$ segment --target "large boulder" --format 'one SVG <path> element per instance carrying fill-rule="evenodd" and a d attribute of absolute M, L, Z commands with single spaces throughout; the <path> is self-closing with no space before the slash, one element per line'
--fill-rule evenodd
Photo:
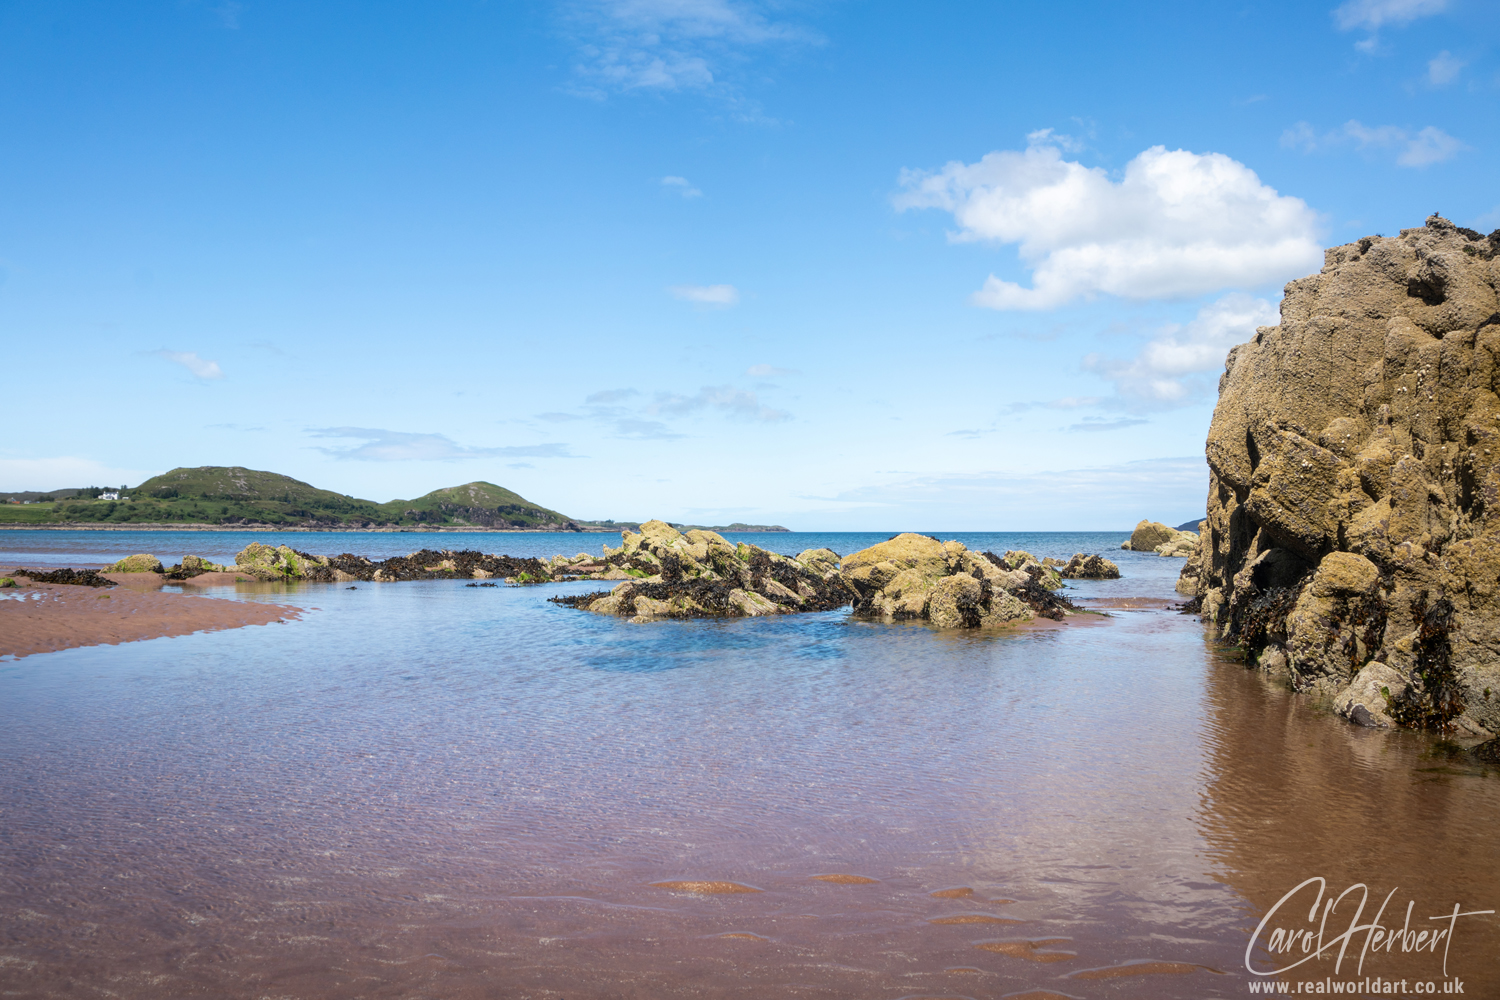
<path fill-rule="evenodd" d="M 1122 549 L 1140 552 L 1152 552 L 1162 545 L 1174 540 L 1180 532 L 1163 523 L 1144 519 L 1138 523 L 1129 539 L 1121 545 Z"/>
<path fill-rule="evenodd" d="M 99 572 L 108 573 L 164 573 L 164 568 L 160 560 L 152 554 L 135 554 L 124 558 L 107 566 Z"/>
<path fill-rule="evenodd" d="M 296 551 L 285 545 L 274 547 L 253 541 L 236 555 L 235 571 L 261 581 L 287 581 L 307 579 L 310 567 L 326 567 L 326 560 Z"/>
<path fill-rule="evenodd" d="M 1394 722 L 1482 734 L 1500 731 L 1500 395 L 1500 300 L 1497 295 L 1500 230 L 1487 238 L 1435 216 L 1393 238 L 1374 236 L 1329 249 L 1321 273 L 1287 284 L 1279 326 L 1260 328 L 1252 340 L 1229 351 L 1206 447 L 1211 479 L 1203 543 L 1189 560 L 1202 611 L 1222 637 L 1240 640 L 1255 661 L 1267 647 L 1278 651 L 1267 660 L 1286 663 L 1294 687 L 1342 691 L 1372 662 L 1400 676 L 1387 714 Z"/>

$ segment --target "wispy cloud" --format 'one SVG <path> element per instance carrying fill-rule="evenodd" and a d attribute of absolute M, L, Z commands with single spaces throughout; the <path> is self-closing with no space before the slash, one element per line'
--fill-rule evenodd
<path fill-rule="evenodd" d="M 671 286 L 667 290 L 675 299 L 706 305 L 725 307 L 736 305 L 740 296 L 735 286 L 727 284 L 706 285 L 683 285 Z"/>
<path fill-rule="evenodd" d="M 792 376 L 800 374 L 799 370 L 779 367 L 767 364 L 756 364 L 746 370 L 747 375 L 758 378 Z"/>
<path fill-rule="evenodd" d="M 580 95 L 601 98 L 610 93 L 696 91 L 719 91 L 731 96 L 718 73 L 738 63 L 746 52 L 770 46 L 817 41 L 815 34 L 793 23 L 769 16 L 775 5 L 748 0 L 577 0 L 565 6 L 565 21 L 579 47 L 575 71 Z"/>
<path fill-rule="evenodd" d="M 703 192 L 698 188 L 692 185 L 686 178 L 679 176 L 664 176 L 660 182 L 662 186 L 676 191 L 685 199 L 694 199 L 702 196 Z"/>
<path fill-rule="evenodd" d="M 1439 13 L 1446 9 L 1448 0 L 1349 0 L 1333 10 L 1333 16 L 1338 27 L 1342 30 L 1364 29 L 1373 32 L 1387 25 L 1402 26 L 1417 19 Z"/>
<path fill-rule="evenodd" d="M 201 358 L 196 352 L 187 352 L 173 351 L 165 348 L 148 353 L 182 366 L 198 379 L 207 380 L 219 379 L 224 376 L 218 362 Z"/>
<path fill-rule="evenodd" d="M 789 413 L 763 405 L 755 392 L 734 387 L 730 385 L 704 386 L 692 396 L 665 393 L 659 394 L 649 408 L 649 412 L 673 415 L 683 415 L 706 409 L 718 410 L 733 417 L 762 422 L 779 422 L 791 418 Z"/>
<path fill-rule="evenodd" d="M 1455 81 L 1468 62 L 1455 56 L 1447 50 L 1442 50 L 1428 64 L 1428 72 L 1429 82 L 1434 86 L 1445 86 Z"/>
<path fill-rule="evenodd" d="M 310 428 L 307 433 L 315 437 L 357 441 L 362 443 L 335 447 L 318 447 L 319 451 L 338 459 L 373 461 L 449 461 L 473 459 L 537 457 L 542 458 L 571 457 L 566 444 L 558 443 L 484 448 L 461 446 L 442 434 L 401 432 L 384 429 L 352 427 Z"/>
<path fill-rule="evenodd" d="M 1021 260 L 1033 273 L 1030 288 L 990 275 L 972 301 L 994 309 L 1049 309 L 1103 293 L 1131 299 L 1168 299 L 1284 281 L 1316 269 L 1323 258 L 1316 213 L 1301 199 L 1277 194 L 1248 167 L 1224 155 L 1152 147 L 1130 160 L 1118 182 L 1102 169 L 1063 159 L 1056 137 L 1045 131 L 1031 134 L 1025 151 L 995 151 L 973 164 L 950 162 L 938 171 L 902 171 L 896 209 L 936 208 L 951 212 L 959 228 L 951 241 L 1017 244 Z"/>
<path fill-rule="evenodd" d="M 1084 366 L 1114 383 L 1120 402 L 1132 409 L 1161 409 L 1194 402 L 1206 392 L 1210 374 L 1220 370 L 1229 349 L 1253 336 L 1258 326 L 1275 325 L 1279 320 L 1278 309 L 1268 301 L 1235 292 L 1201 308 L 1193 320 L 1183 325 L 1172 324 L 1162 328 L 1133 359 L 1123 360 L 1092 354 L 1085 357 Z M 1077 425 L 1073 429 L 1092 429 Z"/>
<path fill-rule="evenodd" d="M 1099 432 L 1117 430 L 1150 422 L 1143 418 L 1132 418 L 1124 417 L 1111 419 L 1100 417 L 1085 417 L 1079 422 L 1071 425 L 1066 429 L 1071 432 Z"/>
<path fill-rule="evenodd" d="M 1339 128 L 1320 134 L 1307 122 L 1300 122 L 1283 132 L 1280 143 L 1283 147 L 1300 149 L 1306 153 L 1348 146 L 1361 150 L 1392 150 L 1396 152 L 1395 163 L 1405 167 L 1423 167 L 1450 159 L 1469 148 L 1465 143 L 1434 126 L 1427 126 L 1415 132 L 1395 125 L 1367 126 L 1357 120 L 1351 120 Z"/>

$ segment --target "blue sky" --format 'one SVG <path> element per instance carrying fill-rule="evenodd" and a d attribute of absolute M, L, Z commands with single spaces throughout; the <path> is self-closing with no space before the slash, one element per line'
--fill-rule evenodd
<path fill-rule="evenodd" d="M 134 482 L 176 465 L 233 464 L 276 471 L 378 501 L 484 478 L 580 518 L 775 521 L 806 530 L 1119 529 L 1145 516 L 1176 522 L 1201 514 L 1207 479 L 1201 451 L 1225 350 L 1274 318 L 1283 283 L 1318 269 L 1322 247 L 1417 225 L 1433 210 L 1486 232 L 1500 226 L 1496 163 L 1500 6 L 1475 0 L 1354 0 L 1338 4 L 1049 5 L 713 0 L 394 4 L 173 2 L 1 4 L 0 318 L 13 414 L 0 450 L 0 489 Z"/>

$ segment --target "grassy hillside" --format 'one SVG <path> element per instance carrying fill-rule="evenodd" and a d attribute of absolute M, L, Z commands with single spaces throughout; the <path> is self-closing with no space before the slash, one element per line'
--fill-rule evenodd
<path fill-rule="evenodd" d="M 393 523 L 469 524 L 497 527 L 522 527 L 533 528 L 548 525 L 566 526 L 571 520 L 566 515 L 537 505 L 509 490 L 488 482 L 478 481 L 459 486 L 439 489 L 412 501 L 396 500 L 380 506 Z"/>
<path fill-rule="evenodd" d="M 280 474 L 234 467 L 177 468 L 125 492 L 126 499 L 114 501 L 78 496 L 53 503 L 0 504 L 0 523 L 189 523 L 339 527 L 474 525 L 490 527 L 568 527 L 570 519 L 494 484 L 479 482 L 434 491 L 416 500 L 380 504 L 321 489 Z"/>

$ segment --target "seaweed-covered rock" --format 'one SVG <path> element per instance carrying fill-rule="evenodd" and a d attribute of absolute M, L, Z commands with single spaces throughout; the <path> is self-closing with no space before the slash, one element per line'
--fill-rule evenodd
<path fill-rule="evenodd" d="M 1073 605 L 1047 588 L 1058 573 L 1024 552 L 1010 552 L 1003 556 L 973 552 L 957 541 L 942 542 L 924 535 L 906 533 L 845 557 L 841 563 L 842 578 L 855 593 L 854 611 L 857 615 L 888 620 L 925 620 L 941 627 L 985 627 L 1029 620 L 1037 614 L 1060 619 Z"/>
<path fill-rule="evenodd" d="M 795 559 L 742 543 L 734 546 L 715 532 L 695 529 L 684 534 L 662 521 L 647 521 L 640 532 L 622 532 L 622 546 L 607 551 L 600 563 L 570 563 L 569 570 L 587 570 L 583 578 L 610 579 L 612 574 L 629 578 L 611 591 L 553 597 L 556 603 L 643 621 L 665 618 L 738 617 L 830 610 L 849 604 L 851 595 L 837 571 L 837 556 L 826 549 L 809 550 Z"/>
<path fill-rule="evenodd" d="M 1293 687 L 1339 691 L 1368 663 L 1380 662 L 1407 682 L 1389 710 L 1394 722 L 1483 734 L 1500 728 L 1500 571 L 1500 299 L 1497 294 L 1500 233 L 1485 237 L 1435 216 L 1394 238 L 1370 237 L 1326 251 L 1322 272 L 1287 285 L 1279 323 L 1229 352 L 1206 448 L 1210 475 L 1205 541 L 1194 558 L 1203 612 L 1222 637 L 1245 644 L 1255 661 L 1265 646 L 1279 646 Z M 1375 569 L 1370 592 L 1308 595 L 1328 559 L 1356 555 Z M 1358 629 L 1345 613 L 1368 616 Z"/>
<path fill-rule="evenodd" d="M 14 578 L 7 576 L 0 577 L 0 589 L 9 589 L 16 588 L 20 586 Z"/>
<path fill-rule="evenodd" d="M 124 558 L 105 567 L 101 572 L 108 573 L 164 573 L 164 567 L 158 558 L 150 554 L 135 554 Z"/>
<path fill-rule="evenodd" d="M 326 560 L 309 554 L 296 551 L 285 545 L 274 547 L 253 541 L 236 555 L 236 571 L 261 581 L 287 581 L 325 578 L 325 574 L 317 572 L 326 568 Z"/>
<path fill-rule="evenodd" d="M 1120 575 L 1119 568 L 1115 563 L 1096 554 L 1088 555 L 1077 552 L 1062 569 L 1061 576 L 1067 579 L 1118 579 Z"/>
<path fill-rule="evenodd" d="M 31 570 L 23 568 L 17 568 L 12 571 L 15 576 L 24 576 L 34 583 L 74 585 L 98 588 L 108 588 L 116 586 L 116 582 L 102 575 L 100 571 L 92 569 L 79 570 L 68 568 L 47 571 Z"/>

